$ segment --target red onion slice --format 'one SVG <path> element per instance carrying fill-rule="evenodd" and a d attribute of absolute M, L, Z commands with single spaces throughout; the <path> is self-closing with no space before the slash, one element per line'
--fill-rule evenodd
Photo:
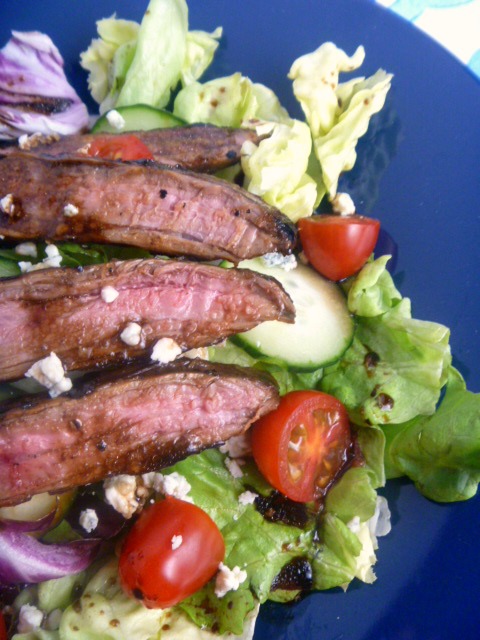
<path fill-rule="evenodd" d="M 25 533 L 14 528 L 4 528 L 0 528 L 0 583 L 8 584 L 23 583 L 36 583 L 77 573 L 87 568 L 93 560 L 98 550 L 100 544 L 100 540 L 79 540 L 58 544 L 45 544 Z"/>
<path fill-rule="evenodd" d="M 55 45 L 47 35 L 39 32 L 20 32 L 14 31 L 10 40 L 0 51 L 0 138 L 15 138 L 25 133 L 30 134 L 36 133 L 66 135 L 79 132 L 88 125 L 88 114 L 87 109 L 65 76 L 63 58 Z"/>
<path fill-rule="evenodd" d="M 27 533 L 36 532 L 42 533 L 46 531 L 52 523 L 56 515 L 57 508 L 55 506 L 49 513 L 37 520 L 32 521 L 9 519 L 0 517 L 0 527 L 18 532 L 23 532 Z"/>

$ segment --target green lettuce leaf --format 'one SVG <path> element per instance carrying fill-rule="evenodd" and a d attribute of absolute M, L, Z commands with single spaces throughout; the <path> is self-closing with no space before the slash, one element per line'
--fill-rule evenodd
<path fill-rule="evenodd" d="M 335 396 L 345 404 L 353 422 L 360 425 L 375 425 L 404 422 L 420 415 L 430 415 L 434 413 L 442 388 L 446 383 L 448 368 L 451 362 L 448 327 L 435 323 L 411 318 L 410 300 L 404 298 L 400 300 L 386 269 L 380 277 L 379 261 L 375 266 L 367 265 L 368 273 L 376 272 L 375 278 L 365 278 L 362 271 L 357 277 L 362 283 L 361 303 L 356 295 L 352 295 L 357 313 L 365 309 L 369 314 L 376 305 L 379 311 L 386 307 L 388 311 L 372 316 L 356 316 L 356 332 L 353 342 L 340 361 L 325 369 L 321 384 L 323 390 Z M 382 297 L 378 290 L 379 286 L 384 288 L 383 302 L 379 304 Z M 354 281 L 350 291 L 354 291 L 356 286 Z M 369 286 L 373 288 L 370 296 Z"/>
<path fill-rule="evenodd" d="M 202 508 L 210 515 L 222 532 L 225 541 L 226 551 L 224 563 L 231 568 L 238 566 L 245 570 L 248 576 L 244 586 L 250 588 L 261 604 L 268 598 L 272 581 L 284 565 L 291 559 L 306 552 L 313 539 L 313 526 L 307 532 L 293 526 L 267 522 L 251 503 L 244 505 L 239 502 L 239 495 L 255 483 L 256 471 L 246 466 L 242 468 L 244 475 L 240 478 L 233 478 L 225 465 L 225 456 L 217 450 L 211 450 L 177 463 L 172 469 L 184 476 L 192 487 L 189 494 L 196 505 Z M 232 608 L 236 607 L 235 592 L 232 592 Z M 237 595 L 242 601 L 243 611 L 243 596 Z"/>
<path fill-rule="evenodd" d="M 365 467 L 369 476 L 372 487 L 376 489 L 385 486 L 386 478 L 384 459 L 386 443 L 385 435 L 383 431 L 380 427 L 372 426 L 366 427 L 356 427 L 354 432 L 365 462 Z"/>
<path fill-rule="evenodd" d="M 382 108 L 390 85 L 392 76 L 380 70 L 368 79 L 360 77 L 345 83 L 339 83 L 340 72 L 351 72 L 361 66 L 365 55 L 363 47 L 358 47 L 351 58 L 329 41 L 314 51 L 295 60 L 289 72 L 289 78 L 293 80 L 294 94 L 301 105 L 311 129 L 315 152 L 322 169 L 322 181 L 318 186 L 319 192 L 327 193 L 331 198 L 335 195 L 340 174 L 351 169 L 354 165 L 356 158 L 355 148 L 358 140 L 367 130 L 371 116 Z"/>
<path fill-rule="evenodd" d="M 62 257 L 62 266 L 78 267 L 93 264 L 107 263 L 114 259 L 121 260 L 147 258 L 154 257 L 151 253 L 140 248 L 124 246 L 95 244 L 83 245 L 79 245 L 75 243 L 60 243 L 57 246 Z"/>
<path fill-rule="evenodd" d="M 188 31 L 188 8 L 185 0 L 151 0 L 140 24 L 111 17 L 97 22 L 98 38 L 94 39 L 88 48 L 80 57 L 81 66 L 88 71 L 88 84 L 93 98 L 100 106 L 100 114 L 115 107 L 142 103 L 157 107 L 165 107 L 170 100 L 172 90 L 179 84 L 187 85 L 197 80 L 212 62 L 222 31 L 219 27 L 212 34 L 202 31 Z"/>
<path fill-rule="evenodd" d="M 365 467 L 354 467 L 349 469 L 335 485 L 329 490 L 326 500 L 326 506 L 328 511 L 338 517 L 346 524 L 356 517 L 362 522 L 369 520 L 375 513 L 377 494 L 371 483 L 371 478 L 368 471 Z"/>
<path fill-rule="evenodd" d="M 235 364 L 241 366 L 251 367 L 267 371 L 274 377 L 279 387 L 281 396 L 293 390 L 312 389 L 316 389 L 323 373 L 322 369 L 304 373 L 290 370 L 284 362 L 270 358 L 256 358 L 250 355 L 242 348 L 230 340 L 228 340 L 221 346 L 217 346 L 209 347 L 208 351 L 209 355 L 209 360 L 227 364 Z"/>
<path fill-rule="evenodd" d="M 145 250 L 134 247 L 112 245 L 94 244 L 83 245 L 68 242 L 56 244 L 57 248 L 61 257 L 60 266 L 70 267 L 89 266 L 87 265 L 106 263 L 114 259 L 120 260 L 146 258 L 150 258 L 154 255 Z M 14 249 L 0 249 L 0 277 L 5 277 L 21 274 L 19 262 L 29 261 L 34 265 L 40 263 L 48 257 L 45 250 L 48 245 L 42 242 L 37 244 L 37 258 L 16 253 Z"/>
<path fill-rule="evenodd" d="M 23 256 L 19 256 L 13 249 L 0 249 L 0 278 L 17 276 L 21 273 L 21 269 L 18 265 L 18 262 L 25 259 Z"/>
<path fill-rule="evenodd" d="M 186 614 L 199 628 L 215 629 L 215 636 L 232 633 L 238 636 L 244 632 L 244 622 L 248 616 L 257 611 L 257 604 L 251 591 L 246 585 L 241 585 L 237 591 L 228 592 L 221 600 L 215 595 L 213 582 L 208 585 L 180 604 L 178 608 Z"/>
<path fill-rule="evenodd" d="M 374 578 L 372 569 L 376 554 L 372 551 L 373 540 L 366 527 L 357 532 L 350 521 L 353 513 L 367 524 L 374 510 L 376 493 L 372 491 L 371 472 L 368 468 L 352 469 L 346 474 L 319 518 L 310 504 L 306 506 L 303 527 L 266 520 L 252 503 L 240 500 L 240 495 L 247 490 L 256 492 L 260 496 L 269 496 L 272 489 L 262 477 L 251 459 L 247 458 L 241 466 L 243 477 L 233 478 L 226 465 L 227 457 L 218 450 L 213 449 L 190 457 L 163 471 L 167 474 L 175 471 L 184 476 L 191 486 L 189 497 L 210 515 L 222 532 L 226 547 L 225 564 L 231 568 L 238 566 L 247 572 L 247 580 L 235 591 L 230 591 L 221 599 L 214 594 L 214 581 L 170 611 L 150 610 L 124 594 L 118 582 L 117 558 L 103 559 L 82 575 L 46 582 L 34 587 L 29 602 L 47 611 L 59 608 L 63 610 L 58 637 L 62 640 L 70 638 L 73 632 L 81 640 L 152 640 L 161 632 L 162 639 L 210 640 L 212 628 L 221 634 L 231 633 L 247 637 L 258 611 L 258 604 L 269 599 L 284 601 L 294 599 L 298 591 L 271 591 L 272 582 L 284 566 L 296 559 L 308 560 L 312 567 L 314 589 L 346 587 L 355 576 L 370 583 Z M 348 488 L 354 488 L 354 499 L 346 493 Z M 41 635 L 28 637 L 44 640 Z M 84 589 L 78 600 L 78 589 Z"/>
<path fill-rule="evenodd" d="M 248 597 L 241 591 L 248 587 L 260 603 L 268 599 L 285 601 L 296 596 L 298 592 L 271 591 L 272 582 L 282 568 L 296 558 L 307 559 L 312 564 L 314 588 L 325 589 L 347 585 L 355 576 L 360 577 L 361 569 L 359 564 L 364 542 L 350 526 L 350 520 L 361 512 L 362 521 L 367 522 L 375 513 L 377 496 L 372 484 L 372 471 L 365 467 L 347 472 L 338 484 L 330 502 L 328 500 L 320 518 L 307 506 L 305 526 L 301 527 L 266 520 L 252 504 L 241 504 L 238 497 L 246 490 L 269 496 L 271 489 L 250 459 L 246 459 L 241 467 L 243 474 L 242 478 L 232 478 L 225 465 L 225 456 L 215 449 L 184 460 L 171 468 L 186 477 L 192 488 L 189 494 L 195 503 L 207 512 L 221 529 L 226 545 L 226 564 L 230 567 L 238 566 L 246 570 L 248 578 L 237 592 L 231 592 L 229 608 L 232 616 L 237 611 L 239 619 L 244 613 Z M 208 626 L 210 620 L 197 606 L 203 595 L 209 598 L 209 609 L 216 608 L 207 588 L 186 603 L 187 608 L 196 607 L 196 621 Z M 355 486 L 355 500 L 348 494 L 348 488 Z M 364 573 L 376 561 L 374 552 Z M 370 549 L 373 541 L 368 537 Z"/>
<path fill-rule="evenodd" d="M 115 106 L 123 106 L 141 103 L 163 108 L 169 102 L 171 89 L 177 85 L 186 55 L 186 38 L 188 30 L 188 10 L 185 0 L 151 0 L 140 25 L 134 55 L 127 71 L 124 82 L 115 101 Z"/>
<path fill-rule="evenodd" d="M 349 283 L 348 296 L 348 306 L 350 311 L 357 316 L 370 317 L 378 316 L 390 310 L 394 307 L 401 301 L 402 297 L 400 293 L 395 286 L 392 278 L 386 268 L 391 256 L 387 255 L 367 263 L 357 276 Z"/>
<path fill-rule="evenodd" d="M 468 391 L 461 375 L 456 369 L 450 367 L 445 395 L 436 413 L 431 416 L 419 416 L 403 424 L 389 425 L 383 428 L 387 435 L 386 457 L 389 462 L 389 476 L 405 475 L 412 479 L 420 492 L 430 499 L 441 502 L 451 502 L 469 499 L 475 495 L 480 481 L 480 395 Z"/>
<path fill-rule="evenodd" d="M 352 581 L 355 576 L 357 568 L 357 561 L 362 549 L 362 544 L 357 536 L 342 520 L 331 513 L 327 513 L 323 518 L 319 534 L 320 538 L 320 553 L 314 555 L 312 564 L 314 588 L 321 590 L 347 585 Z"/>

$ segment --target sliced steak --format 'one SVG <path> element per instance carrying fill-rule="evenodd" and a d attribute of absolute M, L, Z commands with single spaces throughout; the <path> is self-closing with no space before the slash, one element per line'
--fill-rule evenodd
<path fill-rule="evenodd" d="M 258 144 L 262 138 L 254 130 L 203 125 L 191 125 L 189 126 L 131 132 L 148 146 L 157 162 L 164 165 L 187 169 L 198 172 L 211 173 L 239 163 L 243 143 L 248 140 Z M 57 140 L 53 137 L 42 136 L 33 136 L 28 144 L 30 152 L 36 155 L 67 156 L 86 153 L 89 144 L 99 135 L 106 137 L 120 135 L 112 133 L 65 136 Z M 16 144 L 0 149 L 0 155 L 7 155 L 18 151 L 20 147 Z"/>
<path fill-rule="evenodd" d="M 290 253 L 296 242 L 296 228 L 286 216 L 238 186 L 211 176 L 170 168 L 151 162 L 122 162 L 85 158 L 53 159 L 19 153 L 0 159 L 0 234 L 9 239 L 41 239 L 126 244 L 169 255 L 189 255 L 204 259 L 226 259 L 234 262 L 272 252 Z"/>
<path fill-rule="evenodd" d="M 110 475 L 143 473 L 161 468 L 243 432 L 262 415 L 276 408 L 279 400 L 278 391 L 272 379 L 266 374 L 230 365 L 211 364 L 198 360 L 182 360 L 165 366 L 131 366 L 116 374 L 96 374 L 82 384 L 78 382 L 70 394 L 53 399 L 36 397 L 4 407 L 0 419 L 0 506 L 16 504 L 37 493 L 66 489 L 98 481 Z"/>
<path fill-rule="evenodd" d="M 157 162 L 164 165 L 187 169 L 198 172 L 212 173 L 236 164 L 240 161 L 242 144 L 248 140 L 258 144 L 263 137 L 256 134 L 255 130 L 215 126 L 206 124 L 193 125 L 143 131 L 127 132 L 139 138 L 148 146 Z M 103 137 L 122 135 L 122 131 L 118 134 L 112 133 L 96 134 L 92 133 L 68 136 L 57 139 L 53 136 L 34 136 L 26 143 L 29 152 L 35 155 L 60 156 L 85 155 L 89 145 L 99 134 Z M 20 150 L 16 144 L 0 148 L 0 155 L 9 155 Z"/>
<path fill-rule="evenodd" d="M 148 259 L 115 262 L 87 267 L 81 270 L 70 268 L 58 268 L 34 271 L 15 278 L 0 280 L 0 379 L 7 380 L 23 376 L 33 363 L 54 351 L 67 369 L 87 369 L 115 362 L 120 363 L 152 352 L 153 345 L 161 338 L 171 338 L 184 350 L 200 347 L 218 342 L 233 334 L 245 331 L 266 320 L 294 321 L 294 308 L 291 299 L 276 280 L 245 269 L 226 269 L 208 264 L 162 259 Z M 120 335 L 129 323 L 135 323 L 141 327 L 138 344 L 127 344 Z"/>

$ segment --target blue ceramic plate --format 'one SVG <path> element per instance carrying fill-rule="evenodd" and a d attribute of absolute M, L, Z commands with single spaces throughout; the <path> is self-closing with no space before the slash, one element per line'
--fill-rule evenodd
<path fill-rule="evenodd" d="M 190 27 L 210 30 L 222 24 L 225 35 L 210 76 L 240 71 L 274 89 L 294 115 L 298 113 L 286 75 L 293 59 L 330 39 L 351 54 L 358 44 L 364 44 L 367 54 L 362 73 L 369 74 L 381 66 L 395 75 L 385 111 L 373 123 L 360 147 L 358 168 L 344 182 L 362 212 L 377 216 L 398 247 L 395 271 L 399 289 L 412 299 L 414 317 L 442 322 L 451 328 L 455 363 L 464 375 L 471 390 L 480 392 L 480 303 L 479 298 L 480 246 L 480 85 L 474 77 L 439 46 L 393 14 L 365 0 L 190 0 Z M 393 482 L 386 491 L 393 514 L 393 532 L 380 540 L 375 585 L 354 584 L 347 592 L 336 591 L 311 595 L 294 606 L 263 606 L 255 635 L 255 639 L 376 640 L 478 640 L 480 636 L 479 566 L 480 499 L 454 505 L 437 505 L 421 497 L 408 482 Z M 141 19 L 148 0 L 25 0 L 0 2 L 0 42 L 6 42 L 10 29 L 44 31 L 52 37 L 65 58 L 67 74 L 83 98 L 88 101 L 85 76 L 77 59 L 95 34 L 95 20 L 117 12 L 118 17 Z"/>

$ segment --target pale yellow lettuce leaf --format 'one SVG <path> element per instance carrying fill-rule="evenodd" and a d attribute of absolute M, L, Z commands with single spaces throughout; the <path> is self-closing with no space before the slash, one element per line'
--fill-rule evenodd
<path fill-rule="evenodd" d="M 239 127 L 251 120 L 288 121 L 288 114 L 272 91 L 263 85 L 253 82 L 248 78 L 237 72 L 229 76 L 217 78 L 206 83 L 194 82 L 183 88 L 177 95 L 174 105 L 174 114 L 190 123 L 201 122 L 222 126 Z"/>
<path fill-rule="evenodd" d="M 198 30 L 188 32 L 186 42 L 186 53 L 181 72 L 181 82 L 184 87 L 201 77 L 204 72 L 209 66 L 219 45 L 219 40 L 222 35 L 222 28 L 218 27 L 214 32 L 210 33 Z"/>
<path fill-rule="evenodd" d="M 305 123 L 298 120 L 292 120 L 288 123 L 276 123 L 269 137 L 264 139 L 257 145 L 251 142 L 243 143 L 241 164 L 245 175 L 244 185 L 250 192 L 262 197 L 266 202 L 279 209 L 295 222 L 302 217 L 311 216 L 317 197 L 316 183 L 307 173 L 312 143 L 309 128 Z"/>
<path fill-rule="evenodd" d="M 344 83 L 339 83 L 339 77 L 342 72 L 353 72 L 363 63 L 365 53 L 363 47 L 358 47 L 351 57 L 331 42 L 326 42 L 316 50 L 297 59 L 290 69 L 289 78 L 293 80 L 294 94 L 299 101 L 311 130 L 315 154 L 320 164 L 322 172 L 322 182 L 330 198 L 335 196 L 340 174 L 353 168 L 356 158 L 355 148 L 358 140 L 367 130 L 371 116 L 382 108 L 389 89 L 392 76 L 381 69 L 369 78 L 360 77 Z"/>

